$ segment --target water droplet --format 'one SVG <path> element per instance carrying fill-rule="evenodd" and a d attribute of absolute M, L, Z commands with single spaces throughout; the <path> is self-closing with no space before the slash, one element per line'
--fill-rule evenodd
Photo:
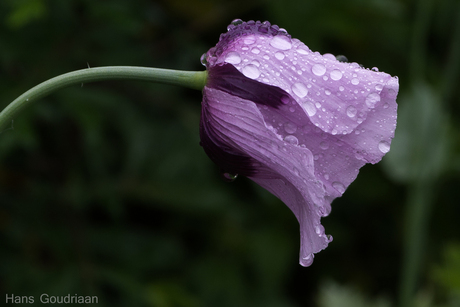
<path fill-rule="evenodd" d="M 323 141 L 319 144 L 319 145 L 321 149 L 326 150 L 329 148 L 329 144 L 327 142 Z"/>
<path fill-rule="evenodd" d="M 342 91 L 344 91 L 344 87 L 343 86 L 339 86 L 339 90 Z"/>
<path fill-rule="evenodd" d="M 326 235 L 327 244 L 328 243 L 329 243 L 333 241 L 333 239 L 332 235 Z"/>
<path fill-rule="evenodd" d="M 330 60 L 336 60 L 336 58 L 333 54 L 329 53 L 325 53 L 324 55 L 323 53 L 323 57 Z"/>
<path fill-rule="evenodd" d="M 203 66 L 206 66 L 207 64 L 207 54 L 205 53 L 204 52 L 200 58 L 200 61 Z"/>
<path fill-rule="evenodd" d="M 256 38 L 253 36 L 248 36 L 244 38 L 243 43 L 247 45 L 250 45 L 255 43 L 256 42 Z"/>
<path fill-rule="evenodd" d="M 374 92 L 375 93 L 370 93 L 366 98 L 365 102 L 368 107 L 370 108 L 374 108 L 376 104 L 380 101 L 380 96 L 379 94 Z"/>
<path fill-rule="evenodd" d="M 372 71 L 378 72 L 380 70 L 376 67 L 374 67 L 373 66 Z"/>
<path fill-rule="evenodd" d="M 285 95 L 281 97 L 281 102 L 284 104 L 288 104 L 290 101 L 291 99 L 287 96 Z"/>
<path fill-rule="evenodd" d="M 346 110 L 347 116 L 351 118 L 356 116 L 357 112 L 357 110 L 354 106 L 350 105 Z"/>
<path fill-rule="evenodd" d="M 296 137 L 292 135 L 288 135 L 284 138 L 284 142 L 285 141 L 293 145 L 298 145 L 298 141 L 297 137 Z"/>
<path fill-rule="evenodd" d="M 291 49 L 292 45 L 289 37 L 288 37 L 284 35 L 277 35 L 270 41 L 270 45 L 275 48 L 282 50 L 287 50 Z"/>
<path fill-rule="evenodd" d="M 291 88 L 294 93 L 295 94 L 299 97 L 301 98 L 305 97 L 308 93 L 308 89 L 306 87 L 303 83 L 294 83 Z"/>
<path fill-rule="evenodd" d="M 223 180 L 227 182 L 231 182 L 235 181 L 238 176 L 238 174 L 232 174 L 227 172 L 223 172 L 222 174 L 221 172 L 221 176 Z"/>
<path fill-rule="evenodd" d="M 326 95 L 330 95 L 331 93 L 331 91 L 327 89 L 326 88 L 325 93 Z"/>
<path fill-rule="evenodd" d="M 225 62 L 226 62 L 230 64 L 239 64 L 241 61 L 240 53 L 232 51 L 234 52 L 230 52 L 226 55 Z"/>
<path fill-rule="evenodd" d="M 261 51 L 257 48 L 254 48 L 250 51 L 255 54 L 259 54 L 260 52 Z"/>
<path fill-rule="evenodd" d="M 314 116 L 316 114 L 317 110 L 312 102 L 308 101 L 304 101 L 306 102 L 301 103 L 302 108 L 307 112 L 308 116 Z"/>
<path fill-rule="evenodd" d="M 280 52 L 276 52 L 275 55 L 275 57 L 279 60 L 283 60 L 285 57 L 284 53 Z"/>
<path fill-rule="evenodd" d="M 295 133 L 297 131 L 297 127 L 294 123 L 290 122 L 286 122 L 288 123 L 285 123 L 284 128 L 286 132 L 286 133 L 291 134 Z"/>
<path fill-rule="evenodd" d="M 313 262 L 314 258 L 314 254 L 312 253 L 306 256 L 307 257 L 302 257 L 300 264 L 303 266 L 310 266 Z"/>
<path fill-rule="evenodd" d="M 269 60 L 271 58 L 267 55 L 265 55 L 262 57 L 266 60 Z"/>
<path fill-rule="evenodd" d="M 390 106 L 389 105 L 388 103 L 384 103 L 383 106 L 384 109 L 386 109 Z"/>
<path fill-rule="evenodd" d="M 345 186 L 340 182 L 336 181 L 332 183 L 333 188 L 337 190 L 339 193 L 343 194 L 345 191 Z"/>
<path fill-rule="evenodd" d="M 324 75 L 326 71 L 326 67 L 324 65 L 320 64 L 315 64 L 314 66 L 313 64 L 312 71 L 315 75 L 320 76 Z"/>
<path fill-rule="evenodd" d="M 386 153 L 390 151 L 390 144 L 388 142 L 384 141 L 380 141 L 378 145 L 379 150 L 383 153 L 385 154 Z"/>
<path fill-rule="evenodd" d="M 230 23 L 235 26 L 242 24 L 244 22 L 240 19 L 235 19 Z"/>
<path fill-rule="evenodd" d="M 383 89 L 383 85 L 381 84 L 376 84 L 375 86 L 375 90 L 380 91 Z"/>
<path fill-rule="evenodd" d="M 351 81 L 352 84 L 354 85 L 358 85 L 359 83 L 359 79 L 355 78 L 354 77 Z"/>
<path fill-rule="evenodd" d="M 346 56 L 342 55 L 337 55 L 336 58 L 339 62 L 348 62 L 348 60 Z"/>
<path fill-rule="evenodd" d="M 342 73 L 340 70 L 334 69 L 336 70 L 333 70 L 330 74 L 331 79 L 336 81 L 341 79 L 343 74 Z"/>
<path fill-rule="evenodd" d="M 396 96 L 396 91 L 392 89 L 389 89 L 388 92 L 388 97 L 392 98 Z"/>
<path fill-rule="evenodd" d="M 329 174 L 325 173 L 327 174 L 324 174 L 324 178 L 327 180 L 329 180 L 330 176 L 329 178 Z"/>
<path fill-rule="evenodd" d="M 309 51 L 302 48 L 298 48 L 297 51 L 299 54 L 305 55 L 309 53 Z"/>
<path fill-rule="evenodd" d="M 242 70 L 242 73 L 247 77 L 251 79 L 256 79 L 260 76 L 260 72 L 256 65 L 251 64 L 247 64 Z"/>

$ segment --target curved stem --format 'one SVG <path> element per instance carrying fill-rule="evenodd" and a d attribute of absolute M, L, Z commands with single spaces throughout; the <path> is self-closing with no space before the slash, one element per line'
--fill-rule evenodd
<path fill-rule="evenodd" d="M 50 79 L 32 88 L 17 98 L 6 107 L 0 114 L 0 131 L 23 109 L 35 101 L 59 89 L 72 85 L 97 81 L 122 79 L 125 80 L 140 80 L 166 84 L 177 85 L 199 90 L 203 89 L 206 82 L 207 75 L 207 71 L 183 71 L 153 68 L 124 66 L 111 66 L 107 67 L 101 67 L 84 69 L 71 72 Z"/>

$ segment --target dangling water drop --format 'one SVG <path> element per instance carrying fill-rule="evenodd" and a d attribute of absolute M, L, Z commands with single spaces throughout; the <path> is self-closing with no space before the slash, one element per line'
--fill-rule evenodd
<path fill-rule="evenodd" d="M 207 63 L 208 65 L 207 58 L 207 54 L 205 53 L 204 52 L 200 58 L 200 61 L 202 65 L 206 67 Z"/>
<path fill-rule="evenodd" d="M 223 172 L 222 174 L 221 172 L 221 176 L 223 180 L 227 182 L 231 182 L 235 181 L 238 176 L 238 174 L 232 174 L 227 172 Z"/>

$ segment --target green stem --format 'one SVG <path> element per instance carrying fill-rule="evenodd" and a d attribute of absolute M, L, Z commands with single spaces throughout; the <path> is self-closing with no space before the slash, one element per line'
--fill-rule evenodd
<path fill-rule="evenodd" d="M 203 71 L 196 72 L 192 71 L 183 71 L 153 68 L 122 66 L 105 67 L 91 68 L 75 71 L 58 76 L 48 80 L 32 88 L 17 98 L 6 107 L 0 114 L 0 132 L 4 129 L 18 113 L 33 102 L 59 89 L 72 85 L 97 81 L 112 80 L 139 80 L 174 85 L 178 85 L 199 90 L 203 89 L 206 82 L 207 72 Z"/>
<path fill-rule="evenodd" d="M 433 200 L 433 191 L 434 181 L 428 180 L 417 180 L 410 188 L 408 197 L 406 213 L 403 263 L 400 290 L 399 307 L 410 307 L 414 305 L 414 298 L 419 284 L 423 261 L 426 254 L 424 250 L 426 238 L 429 231 L 429 221 L 431 205 Z"/>

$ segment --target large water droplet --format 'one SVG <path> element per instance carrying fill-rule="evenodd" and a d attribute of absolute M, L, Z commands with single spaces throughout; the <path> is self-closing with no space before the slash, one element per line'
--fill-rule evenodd
<path fill-rule="evenodd" d="M 340 182 L 336 181 L 332 183 L 333 188 L 337 190 L 339 193 L 343 194 L 345 191 L 345 186 Z"/>
<path fill-rule="evenodd" d="M 256 65 L 251 64 L 247 64 L 242 70 L 242 73 L 247 77 L 251 79 L 256 79 L 260 76 L 260 72 Z"/>
<path fill-rule="evenodd" d="M 316 107 L 315 106 L 312 102 L 308 101 L 304 101 L 306 102 L 301 103 L 302 108 L 305 110 L 310 117 L 315 115 L 317 111 Z"/>
<path fill-rule="evenodd" d="M 320 76 L 324 75 L 326 71 L 326 67 L 324 65 L 320 64 L 315 64 L 314 66 L 313 64 L 312 71 L 315 75 Z"/>
<path fill-rule="evenodd" d="M 343 74 L 342 73 L 341 71 L 336 69 L 337 70 L 333 70 L 330 74 L 331 79 L 336 81 L 341 79 Z"/>
<path fill-rule="evenodd" d="M 288 135 L 284 138 L 284 142 L 285 141 L 293 145 L 298 145 L 298 141 L 297 137 L 296 137 L 292 135 Z"/>
<path fill-rule="evenodd" d="M 294 123 L 290 122 L 286 122 L 288 123 L 285 123 L 284 128 L 286 132 L 286 133 L 291 134 L 295 133 L 297 131 L 297 127 Z"/>
<path fill-rule="evenodd" d="M 385 153 L 389 152 L 390 148 L 390 144 L 388 142 L 384 141 L 380 141 L 378 145 L 378 147 L 381 152 L 385 154 Z"/>
<path fill-rule="evenodd" d="M 292 45 L 289 37 L 282 35 L 277 35 L 270 41 L 270 45 L 275 48 L 282 50 L 287 50 L 291 49 Z"/>
<path fill-rule="evenodd" d="M 350 105 L 346 110 L 347 116 L 351 118 L 356 116 L 357 112 L 357 110 L 354 106 Z"/>
<path fill-rule="evenodd" d="M 300 263 L 301 265 L 306 267 L 310 266 L 313 262 L 314 258 L 314 254 L 312 253 L 306 256 L 307 257 L 302 257 Z"/>
<path fill-rule="evenodd" d="M 370 108 L 374 108 L 376 104 L 380 101 L 380 96 L 379 94 L 374 92 L 375 93 L 370 93 L 366 98 L 365 102 L 368 107 Z"/>
<path fill-rule="evenodd" d="M 232 51 L 234 52 L 230 52 L 226 55 L 225 62 L 226 62 L 230 64 L 239 64 L 241 61 L 240 53 Z"/>
<path fill-rule="evenodd" d="M 359 79 L 355 78 L 354 77 L 351 81 L 352 84 L 354 85 L 358 85 L 359 83 Z"/>
<path fill-rule="evenodd" d="M 305 97 L 308 93 L 308 90 L 306 86 L 302 83 L 294 83 L 291 88 L 294 93 L 295 94 L 299 97 L 301 98 Z"/>
<path fill-rule="evenodd" d="M 260 53 L 260 49 L 256 48 L 254 48 L 250 51 L 255 54 L 259 54 Z"/>
<path fill-rule="evenodd" d="M 321 149 L 326 150 L 330 147 L 329 146 L 328 142 L 322 141 L 319 146 L 320 146 Z"/>

